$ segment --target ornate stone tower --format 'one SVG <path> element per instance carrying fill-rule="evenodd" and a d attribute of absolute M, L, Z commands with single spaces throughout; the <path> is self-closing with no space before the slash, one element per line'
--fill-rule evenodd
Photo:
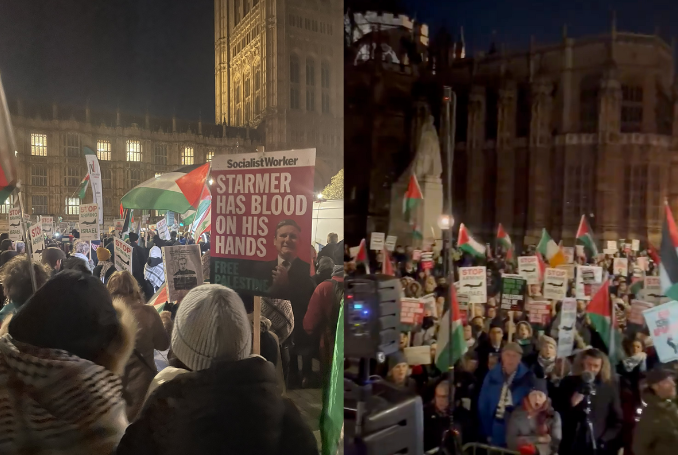
<path fill-rule="evenodd" d="M 316 147 L 317 151 L 316 170 L 316 188 L 321 189 L 343 166 L 343 5 L 340 0 L 215 0 L 215 114 L 217 123 L 233 126 L 261 128 L 265 131 L 267 151 Z"/>

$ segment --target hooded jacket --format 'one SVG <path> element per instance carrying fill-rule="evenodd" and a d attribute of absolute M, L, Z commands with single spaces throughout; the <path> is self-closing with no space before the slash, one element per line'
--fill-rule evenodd
<path fill-rule="evenodd" d="M 153 287 L 155 292 L 163 285 L 165 280 L 164 267 L 161 250 L 159 246 L 155 246 L 150 249 L 149 257 L 145 265 L 144 274 L 145 279 L 150 282 Z"/>
<path fill-rule="evenodd" d="M 258 356 L 238 361 L 216 364 L 208 369 L 181 374 L 162 384 L 151 394 L 138 420 L 129 426 L 118 448 L 117 455 L 183 455 L 187 454 L 216 455 L 288 455 L 317 455 L 317 443 L 311 431 L 303 421 L 299 412 L 290 401 L 280 396 L 273 365 Z"/>
<path fill-rule="evenodd" d="M 648 391 L 643 395 L 643 399 L 647 405 L 643 412 L 634 432 L 633 443 L 633 453 L 640 455 L 666 455 L 675 454 L 678 446 L 678 406 L 672 400 L 661 400 L 654 392 Z"/>

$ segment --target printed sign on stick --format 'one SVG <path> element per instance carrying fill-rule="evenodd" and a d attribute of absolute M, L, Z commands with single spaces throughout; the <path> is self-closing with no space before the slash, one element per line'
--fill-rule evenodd
<path fill-rule="evenodd" d="M 44 238 L 42 230 L 42 226 L 41 222 L 37 222 L 29 228 L 29 232 L 31 239 L 32 252 L 32 256 L 33 260 L 37 261 L 41 261 L 41 256 L 44 249 Z"/>
<path fill-rule="evenodd" d="M 539 324 L 543 326 L 547 326 L 549 324 L 551 316 L 551 307 L 549 302 L 544 300 L 534 300 L 527 303 L 527 308 L 529 315 L 529 322 L 533 324 Z"/>
<path fill-rule="evenodd" d="M 487 283 L 486 266 L 480 266 L 478 267 L 463 267 L 459 268 L 459 272 L 460 292 L 469 296 L 469 303 L 487 303 Z"/>
<path fill-rule="evenodd" d="M 10 240 L 15 241 L 21 241 L 23 238 L 21 223 L 21 208 L 13 208 L 9 210 L 9 236 Z"/>
<path fill-rule="evenodd" d="M 572 298 L 565 298 L 562 303 L 560 318 L 560 322 L 558 330 L 557 358 L 564 358 L 568 357 L 572 354 L 576 329 L 575 325 L 576 321 L 577 305 L 576 299 Z"/>
<path fill-rule="evenodd" d="M 379 251 L 380 251 L 384 248 L 385 234 L 386 233 L 380 232 L 372 232 L 371 237 L 370 246 L 370 250 Z"/>
<path fill-rule="evenodd" d="M 570 264 L 574 263 L 575 249 L 574 247 L 563 247 L 562 250 L 568 264 Z"/>
<path fill-rule="evenodd" d="M 391 252 L 395 251 L 397 239 L 397 236 L 388 235 L 386 238 L 385 246 L 388 251 Z"/>
<path fill-rule="evenodd" d="M 645 310 L 643 314 L 652 338 L 655 349 L 659 358 L 662 363 L 667 363 L 678 360 L 678 301 L 671 301 L 664 304 Z"/>
<path fill-rule="evenodd" d="M 212 162 L 211 175 L 214 181 L 212 188 L 211 223 L 212 227 L 210 281 L 215 284 L 222 284 L 242 294 L 259 295 L 286 299 L 308 292 L 312 242 L 312 211 L 316 149 L 303 149 L 288 151 L 215 156 Z"/>
<path fill-rule="evenodd" d="M 424 304 L 417 299 L 409 298 L 401 298 L 401 324 L 410 325 L 415 325 L 423 323 L 424 311 Z"/>
<path fill-rule="evenodd" d="M 79 217 L 80 233 L 80 237 L 82 240 L 91 241 L 100 240 L 100 236 L 98 218 L 99 215 L 98 204 L 85 204 L 80 206 Z"/>
<path fill-rule="evenodd" d="M 114 220 L 114 226 L 116 231 L 121 232 L 122 232 L 124 225 L 124 219 L 117 219 L 119 220 Z"/>
<path fill-rule="evenodd" d="M 640 248 L 640 244 L 638 239 L 633 239 L 631 244 L 631 248 L 632 250 L 637 252 Z"/>
<path fill-rule="evenodd" d="M 54 232 L 53 223 L 54 225 L 54 218 L 51 216 L 42 216 L 40 217 L 42 228 L 43 234 L 47 235 L 49 237 L 53 236 Z"/>
<path fill-rule="evenodd" d="M 644 290 L 645 300 L 655 304 L 659 304 L 664 296 L 662 291 L 661 280 L 659 276 L 646 276 L 644 280 Z"/>
<path fill-rule="evenodd" d="M 171 238 L 166 219 L 162 217 L 157 223 L 157 228 L 159 237 L 163 240 L 170 240 Z"/>
<path fill-rule="evenodd" d="M 132 274 L 132 253 L 133 249 L 131 245 L 116 237 L 114 240 L 114 244 L 115 256 L 114 261 L 115 265 L 118 270 L 125 270 Z"/>
<path fill-rule="evenodd" d="M 501 286 L 500 307 L 502 310 L 517 311 L 523 311 L 525 303 L 525 298 L 527 286 L 526 279 L 521 275 L 504 274 L 502 277 Z"/>
<path fill-rule="evenodd" d="M 202 269 L 200 245 L 176 245 L 178 246 L 162 247 L 162 255 L 165 274 L 165 280 L 169 295 L 169 301 L 174 302 L 180 302 L 190 290 L 204 283 Z"/>
<path fill-rule="evenodd" d="M 615 275 L 618 275 L 626 277 L 628 274 L 628 259 L 626 258 L 614 258 L 613 265 L 613 271 Z"/>
<path fill-rule="evenodd" d="M 543 291 L 544 298 L 554 300 L 561 300 L 565 298 L 567 293 L 567 270 L 556 268 L 547 268 L 545 272 L 544 287 L 544 293 Z"/>
<path fill-rule="evenodd" d="M 648 271 L 649 264 L 648 257 L 644 256 L 641 256 L 636 258 L 636 263 L 637 267 L 641 269 L 643 271 Z"/>
<path fill-rule="evenodd" d="M 535 256 L 523 256 L 518 258 L 519 275 L 523 276 L 529 285 L 540 284 L 540 272 L 538 258 Z"/>
<path fill-rule="evenodd" d="M 591 285 L 598 283 L 602 283 L 602 268 L 597 266 L 577 266 L 576 271 L 576 276 L 575 280 L 576 286 L 576 299 L 590 301 L 591 293 Z"/>
<path fill-rule="evenodd" d="M 630 323 L 645 326 L 645 321 L 643 316 L 643 312 L 648 309 L 652 308 L 655 306 L 653 303 L 636 300 L 632 300 L 630 313 L 627 318 L 627 321 Z"/>

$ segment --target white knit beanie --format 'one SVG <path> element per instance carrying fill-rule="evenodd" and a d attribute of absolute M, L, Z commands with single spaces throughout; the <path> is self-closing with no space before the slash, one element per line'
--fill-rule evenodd
<path fill-rule="evenodd" d="M 221 285 L 205 284 L 191 290 L 180 303 L 175 319 L 171 342 L 172 351 L 181 362 L 193 371 L 208 369 L 215 361 L 235 361 L 243 359 L 251 355 L 252 333 L 244 305 L 236 292 Z"/>

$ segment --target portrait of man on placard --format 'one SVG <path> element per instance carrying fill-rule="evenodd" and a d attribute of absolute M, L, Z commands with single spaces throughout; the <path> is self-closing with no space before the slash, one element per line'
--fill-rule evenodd
<path fill-rule="evenodd" d="M 184 255 L 178 259 L 178 264 L 179 268 L 174 274 L 174 289 L 178 291 L 189 290 L 197 286 L 198 282 L 196 272 L 187 268 L 188 260 Z"/>

